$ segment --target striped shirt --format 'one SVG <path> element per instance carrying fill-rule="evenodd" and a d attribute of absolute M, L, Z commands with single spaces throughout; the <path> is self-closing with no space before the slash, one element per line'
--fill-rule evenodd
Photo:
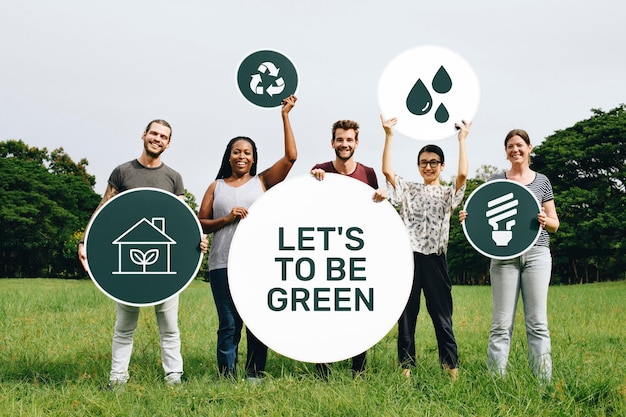
<path fill-rule="evenodd" d="M 552 186 L 547 176 L 537 172 L 535 172 L 535 179 L 530 183 L 525 185 L 535 196 L 541 206 L 545 202 L 554 200 L 554 196 Z M 549 247 L 549 233 L 543 228 L 535 245 Z M 495 175 L 488 180 L 506 179 L 506 171 Z"/>

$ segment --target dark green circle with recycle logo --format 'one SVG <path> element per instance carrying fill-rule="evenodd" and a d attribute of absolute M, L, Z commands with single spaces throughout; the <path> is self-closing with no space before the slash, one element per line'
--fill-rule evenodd
<path fill-rule="evenodd" d="M 161 303 L 178 294 L 188 286 L 195 277 L 199 269 L 203 255 L 199 247 L 202 231 L 197 217 L 187 204 L 172 193 L 153 188 L 135 188 L 116 195 L 102 206 L 94 216 L 85 233 L 85 248 L 89 275 L 99 289 L 115 301 L 134 306 L 147 306 Z"/>
<path fill-rule="evenodd" d="M 239 67 L 237 75 L 237 80 L 239 89 L 246 99 L 257 106 L 270 108 L 280 106 L 283 100 L 296 92 L 298 80 L 297 72 L 294 66 L 288 58 L 278 52 L 267 50 L 263 50 L 252 53 L 243 60 Z"/>
<path fill-rule="evenodd" d="M 467 199 L 464 210 L 468 213 L 463 225 L 463 230 L 467 239 L 474 248 L 483 255 L 495 259 L 510 259 L 521 255 L 531 248 L 536 242 L 541 232 L 537 217 L 541 208 L 534 194 L 526 187 L 511 180 L 501 179 L 487 182 L 475 189 Z"/>

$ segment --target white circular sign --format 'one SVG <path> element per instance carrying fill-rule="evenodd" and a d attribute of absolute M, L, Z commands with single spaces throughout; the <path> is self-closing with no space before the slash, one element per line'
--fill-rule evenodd
<path fill-rule="evenodd" d="M 349 358 L 365 351 L 383 338 L 393 327 L 404 309 L 410 293 L 413 277 L 413 257 L 407 232 L 401 219 L 390 202 L 373 202 L 374 190 L 363 182 L 337 174 L 327 174 L 322 182 L 309 175 L 300 176 L 283 182 L 270 189 L 250 207 L 248 216 L 240 222 L 232 241 L 228 265 L 229 285 L 233 300 L 244 322 L 256 336 L 274 351 L 296 360 L 317 363 L 333 362 Z"/>
<path fill-rule="evenodd" d="M 463 57 L 448 49 L 436 46 L 422 46 L 407 50 L 394 58 L 386 67 L 379 81 L 378 92 L 379 105 L 385 118 L 397 117 L 398 121 L 395 127 L 401 134 L 414 139 L 432 141 L 448 138 L 456 134 L 455 123 L 459 123 L 463 120 L 470 121 L 474 119 L 480 100 L 480 88 L 478 79 L 473 69 Z"/>

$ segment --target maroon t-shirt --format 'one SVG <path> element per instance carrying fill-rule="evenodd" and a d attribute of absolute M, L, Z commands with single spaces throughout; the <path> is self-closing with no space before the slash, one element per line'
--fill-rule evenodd
<path fill-rule="evenodd" d="M 375 189 L 379 189 L 376 174 L 373 168 L 363 165 L 357 162 L 357 167 L 352 173 L 346 176 L 354 178 L 363 182 Z M 311 169 L 321 169 L 327 172 L 333 173 L 340 174 L 335 168 L 331 161 L 319 164 L 317 164 Z"/>

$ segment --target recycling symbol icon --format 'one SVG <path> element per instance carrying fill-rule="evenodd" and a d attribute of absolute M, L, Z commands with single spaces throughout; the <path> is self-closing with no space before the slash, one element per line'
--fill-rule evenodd
<path fill-rule="evenodd" d="M 258 68 L 259 73 L 251 75 L 250 88 L 255 94 L 260 95 L 266 93 L 272 97 L 276 94 L 280 94 L 285 89 L 285 83 L 282 77 L 279 77 L 280 69 L 275 66 L 272 62 L 263 62 Z M 276 78 L 273 84 L 266 88 L 264 88 L 262 74 L 267 74 Z"/>
<path fill-rule="evenodd" d="M 283 55 L 274 51 L 265 50 L 255 52 L 244 59 L 239 67 L 237 78 L 239 89 L 246 99 L 253 104 L 263 107 L 276 107 L 281 105 L 283 99 L 295 93 L 298 79 L 296 70 L 293 64 Z"/>

